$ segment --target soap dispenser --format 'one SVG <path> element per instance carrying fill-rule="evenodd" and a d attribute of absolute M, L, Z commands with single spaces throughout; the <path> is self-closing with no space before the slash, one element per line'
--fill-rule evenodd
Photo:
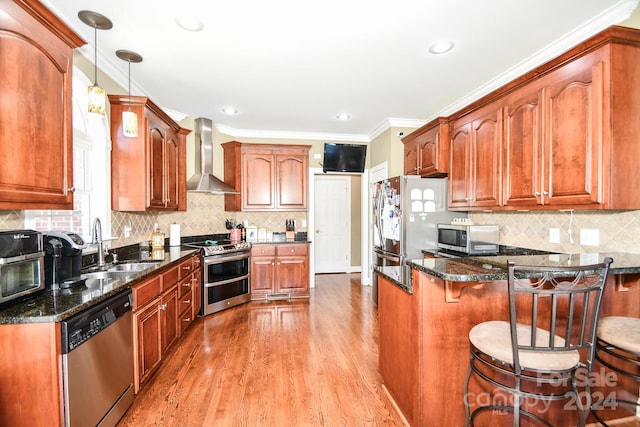
<path fill-rule="evenodd" d="M 151 240 L 150 238 L 152 249 L 163 249 L 164 247 L 164 243 L 165 237 L 164 233 L 161 232 L 157 223 L 155 223 L 154 226 L 154 230 L 151 235 Z"/>

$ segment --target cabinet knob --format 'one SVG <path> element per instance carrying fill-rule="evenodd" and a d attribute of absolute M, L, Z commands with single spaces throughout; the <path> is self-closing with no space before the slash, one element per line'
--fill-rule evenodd
<path fill-rule="evenodd" d="M 167 306 L 166 302 L 165 304 L 161 304 L 159 307 L 160 310 L 166 310 Z"/>
<path fill-rule="evenodd" d="M 539 192 L 534 192 L 534 196 L 537 197 L 538 197 L 542 194 Z"/>
<path fill-rule="evenodd" d="M 546 196 L 549 194 L 547 191 L 543 191 L 542 193 L 545 197 Z"/>
<path fill-rule="evenodd" d="M 69 188 L 68 189 L 69 192 L 74 193 L 76 190 L 74 186 L 73 186 Z"/>

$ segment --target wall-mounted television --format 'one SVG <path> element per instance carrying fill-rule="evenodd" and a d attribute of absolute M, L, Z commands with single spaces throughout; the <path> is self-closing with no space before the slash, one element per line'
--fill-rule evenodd
<path fill-rule="evenodd" d="M 367 145 L 330 143 L 326 142 L 324 146 L 324 156 L 322 166 L 324 172 L 337 172 L 360 173 L 364 172 Z"/>

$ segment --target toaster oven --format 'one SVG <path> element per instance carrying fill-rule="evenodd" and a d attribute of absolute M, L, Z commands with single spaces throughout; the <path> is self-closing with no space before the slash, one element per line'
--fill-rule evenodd
<path fill-rule="evenodd" d="M 468 255 L 493 255 L 498 253 L 499 249 L 499 225 L 475 225 L 453 224 L 438 224 L 438 248 Z"/>

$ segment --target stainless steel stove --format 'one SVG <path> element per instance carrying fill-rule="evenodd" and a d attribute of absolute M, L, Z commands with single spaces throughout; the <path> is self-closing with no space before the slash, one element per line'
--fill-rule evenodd
<path fill-rule="evenodd" d="M 203 302 L 200 314 L 205 315 L 211 314 L 236 305 L 250 301 L 250 256 L 251 242 L 232 242 L 228 240 L 206 240 L 197 242 L 185 243 L 187 246 L 201 249 L 203 270 L 202 275 Z"/>

